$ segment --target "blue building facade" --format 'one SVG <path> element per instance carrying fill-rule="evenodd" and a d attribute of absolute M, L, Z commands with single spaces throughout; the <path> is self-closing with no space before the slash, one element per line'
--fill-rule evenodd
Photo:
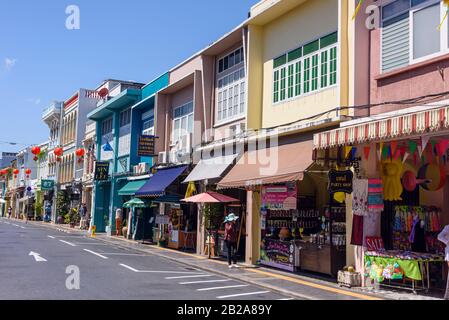
<path fill-rule="evenodd" d="M 115 228 L 115 212 L 117 208 L 122 208 L 124 203 L 134 195 L 132 190 L 123 190 L 129 183 L 131 179 L 139 181 L 135 168 L 140 164 L 147 164 L 142 168 L 151 168 L 153 164 L 153 157 L 139 157 L 137 153 L 139 136 L 143 134 L 150 135 L 154 133 L 154 108 L 156 92 L 167 86 L 169 78 L 167 73 L 140 88 L 131 87 L 125 89 L 112 98 L 105 102 L 88 115 L 89 119 L 96 121 L 96 136 L 97 152 L 96 157 L 97 161 L 109 162 L 109 177 L 107 181 L 94 181 L 94 195 L 92 215 L 92 224 L 96 226 L 98 232 L 107 231 L 110 235 Z M 141 182 L 135 182 L 135 188 L 145 181 L 143 177 Z"/>

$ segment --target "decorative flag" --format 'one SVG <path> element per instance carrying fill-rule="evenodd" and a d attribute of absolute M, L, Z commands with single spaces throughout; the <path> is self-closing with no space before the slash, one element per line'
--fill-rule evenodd
<path fill-rule="evenodd" d="M 194 182 L 192 181 L 190 182 L 189 183 L 186 191 L 185 198 L 193 197 L 192 196 L 197 193 L 196 187 Z"/>
<path fill-rule="evenodd" d="M 445 140 L 441 140 L 436 146 L 437 155 L 440 156 L 444 156 L 449 146 L 449 139 L 443 139 Z"/>
<path fill-rule="evenodd" d="M 394 157 L 396 157 L 396 152 L 398 144 L 398 142 L 396 141 L 391 141 L 390 145 L 391 147 L 391 155 Z"/>
<path fill-rule="evenodd" d="M 371 147 L 369 146 L 365 147 L 364 148 L 364 152 L 365 160 L 368 160 L 370 155 L 371 149 Z"/>
<path fill-rule="evenodd" d="M 408 152 L 405 152 L 404 156 L 403 154 L 403 163 L 405 163 L 410 155 Z"/>
<path fill-rule="evenodd" d="M 388 146 L 384 146 L 382 150 L 382 158 L 387 158 L 389 156 L 390 152 L 390 147 Z"/>
<path fill-rule="evenodd" d="M 359 2 L 355 10 L 354 14 L 352 18 L 352 20 L 356 20 L 355 19 L 357 15 L 360 10 L 364 0 L 359 0 Z"/>
<path fill-rule="evenodd" d="M 422 136 L 421 139 L 421 146 L 423 151 L 425 150 L 430 138 L 427 136 Z"/>
<path fill-rule="evenodd" d="M 442 20 L 438 27 L 438 30 L 441 31 L 441 28 L 449 13 L 449 0 L 443 0 L 444 3 L 446 7 L 446 10 L 445 15 L 444 15 Z"/>
<path fill-rule="evenodd" d="M 345 158 L 348 158 L 349 155 L 352 150 L 353 147 L 351 146 L 345 146 Z"/>
<path fill-rule="evenodd" d="M 382 158 L 383 142 L 381 142 L 379 146 L 379 150 L 377 150 L 377 152 L 378 160 L 381 161 L 382 159 Z"/>
<path fill-rule="evenodd" d="M 357 154 L 357 148 L 355 147 L 353 147 L 351 153 L 352 151 L 351 157 L 352 155 L 352 159 L 355 159 Z"/>
<path fill-rule="evenodd" d="M 103 146 L 103 150 L 106 152 L 112 152 L 114 151 L 112 147 L 109 142 L 106 142 Z"/>
<path fill-rule="evenodd" d="M 413 155 L 414 155 L 417 149 L 417 143 L 414 141 L 409 141 L 409 146 L 410 154 Z"/>

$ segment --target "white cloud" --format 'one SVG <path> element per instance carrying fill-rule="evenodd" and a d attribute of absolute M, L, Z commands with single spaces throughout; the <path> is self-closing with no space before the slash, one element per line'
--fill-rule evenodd
<path fill-rule="evenodd" d="M 32 103 L 36 105 L 39 105 L 41 103 L 41 99 L 39 98 L 30 98 L 26 100 L 28 101 L 26 102 Z"/>
<path fill-rule="evenodd" d="M 16 65 L 17 59 L 13 58 L 8 58 L 8 57 L 4 59 L 4 65 L 6 69 L 7 70 L 9 71 L 10 70 Z"/>

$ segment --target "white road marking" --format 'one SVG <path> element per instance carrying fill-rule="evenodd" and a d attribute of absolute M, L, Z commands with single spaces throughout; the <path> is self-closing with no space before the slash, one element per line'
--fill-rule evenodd
<path fill-rule="evenodd" d="M 25 227 L 21 226 L 19 227 L 22 229 L 27 229 Z"/>
<path fill-rule="evenodd" d="M 34 257 L 36 262 L 46 262 L 47 260 L 45 258 L 41 257 L 39 253 L 31 252 L 30 251 L 29 256 L 33 256 Z"/>
<path fill-rule="evenodd" d="M 102 258 L 103 259 L 107 259 L 109 258 L 93 251 L 86 249 L 82 249 L 85 251 L 95 255 Z"/>
<path fill-rule="evenodd" d="M 20 226 L 16 224 L 12 224 L 13 226 L 18 227 Z"/>
<path fill-rule="evenodd" d="M 130 270 L 134 272 L 139 272 L 138 270 L 127 265 L 123 264 L 118 264 L 121 266 Z"/>
<path fill-rule="evenodd" d="M 175 279 L 192 278 L 209 277 L 213 276 L 212 275 L 204 274 L 200 274 L 200 275 L 181 276 L 173 277 L 167 277 L 164 279 L 169 280 Z"/>
<path fill-rule="evenodd" d="M 70 242 L 62 240 L 58 240 L 63 243 L 64 243 L 73 247 L 77 246 L 76 245 Z"/>
<path fill-rule="evenodd" d="M 260 291 L 258 292 L 253 292 L 243 293 L 230 295 L 220 296 L 216 298 L 218 299 L 224 299 L 229 298 L 242 296 L 257 295 L 269 293 L 271 291 Z"/>
<path fill-rule="evenodd" d="M 173 271 L 155 270 L 138 270 L 125 264 L 119 264 L 119 265 L 132 271 L 138 273 L 156 273 L 175 274 L 187 274 L 191 275 L 194 273 L 190 272 Z M 199 275 L 197 274 L 196 274 L 197 276 Z"/>
<path fill-rule="evenodd" d="M 205 291 L 218 290 L 234 288 L 248 287 L 250 285 L 241 284 L 243 285 L 233 285 L 229 286 L 215 287 L 207 288 L 197 289 L 197 291 Z"/>
<path fill-rule="evenodd" d="M 54 239 L 56 238 L 53 236 L 48 235 L 49 238 Z"/>
<path fill-rule="evenodd" d="M 199 281 L 183 282 L 178 283 L 181 285 L 197 284 L 206 283 L 228 282 L 233 280 L 230 279 L 219 279 L 215 280 L 209 280 Z"/>

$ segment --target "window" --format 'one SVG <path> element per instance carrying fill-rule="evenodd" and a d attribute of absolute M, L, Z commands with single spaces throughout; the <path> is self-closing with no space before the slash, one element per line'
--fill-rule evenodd
<path fill-rule="evenodd" d="M 217 123 L 234 119 L 242 115 L 245 111 L 245 88 L 244 88 L 246 81 L 245 74 L 245 70 L 242 66 L 241 68 L 217 80 L 217 91 L 216 95 L 217 107 L 216 119 Z"/>
<path fill-rule="evenodd" d="M 154 117 L 142 121 L 142 134 L 146 135 L 146 134 L 150 135 L 154 134 Z"/>
<path fill-rule="evenodd" d="M 441 14 L 443 3 L 437 0 L 396 0 L 382 7 L 382 72 L 387 72 L 414 63 L 443 52 L 447 52 L 448 39 L 443 39 L 442 34 L 437 28 L 443 18 Z M 449 25 L 446 19 L 444 28 L 448 28 Z"/>
<path fill-rule="evenodd" d="M 126 110 L 121 112 L 120 115 L 120 127 L 126 126 L 126 125 L 130 124 L 131 120 L 131 108 L 129 108 Z"/>
<path fill-rule="evenodd" d="M 218 60 L 218 73 L 221 73 L 233 67 L 238 65 L 243 62 L 243 48 L 239 48 L 226 56 Z"/>
<path fill-rule="evenodd" d="M 193 132 L 193 102 L 190 102 L 182 106 L 175 108 L 173 112 L 173 137 L 172 142 L 175 143 L 181 140 L 181 138 Z"/>
<path fill-rule="evenodd" d="M 416 59 L 439 52 L 441 47 L 440 42 L 440 31 L 435 26 L 433 22 L 437 23 L 440 19 L 440 6 L 439 3 L 417 11 L 413 13 L 413 58 Z"/>
<path fill-rule="evenodd" d="M 329 87 L 337 83 L 337 50 L 338 34 L 335 32 L 321 38 L 289 52 L 273 60 L 274 73 L 273 74 L 273 103 L 277 103 Z"/>
<path fill-rule="evenodd" d="M 102 124 L 102 135 L 104 136 L 112 132 L 112 118 L 110 118 L 108 119 L 103 121 Z"/>

